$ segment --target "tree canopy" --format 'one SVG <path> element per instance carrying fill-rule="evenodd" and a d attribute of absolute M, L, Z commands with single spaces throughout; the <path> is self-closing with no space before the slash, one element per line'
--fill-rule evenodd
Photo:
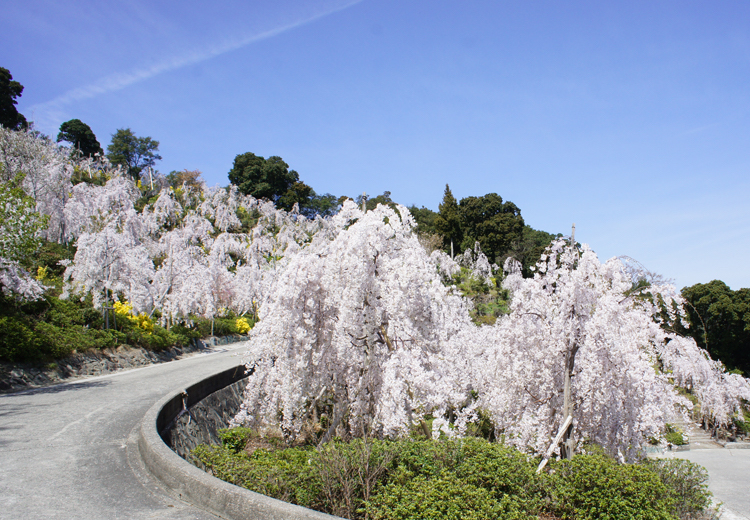
<path fill-rule="evenodd" d="M 267 159 L 261 156 L 257 156 L 252 152 L 236 155 L 233 166 L 228 175 L 231 183 L 237 185 L 241 193 L 252 196 L 258 199 L 266 199 L 276 203 L 296 183 L 299 182 L 299 174 L 294 170 L 290 170 L 288 165 L 281 157 L 272 156 Z M 295 197 L 290 195 L 290 199 Z"/>
<path fill-rule="evenodd" d="M 0 125 L 13 130 L 25 129 L 29 126 L 25 117 L 17 111 L 16 106 L 17 102 L 16 98 L 20 97 L 24 88 L 18 81 L 14 81 L 11 74 L 8 69 L 0 67 Z"/>
<path fill-rule="evenodd" d="M 745 288 L 733 291 L 723 282 L 718 279 L 705 284 L 697 284 L 682 289 L 682 295 L 688 304 L 686 308 L 688 318 L 690 322 L 690 328 L 684 331 L 695 339 L 696 343 L 707 350 L 713 358 L 721 360 L 728 368 L 741 370 L 744 374 L 750 374 L 750 289 Z"/>
<path fill-rule="evenodd" d="M 141 171 L 147 167 L 153 167 L 156 161 L 163 159 L 158 153 L 159 141 L 154 140 L 150 137 L 137 137 L 129 127 L 125 129 L 119 129 L 113 134 L 111 143 L 107 149 L 107 157 L 113 165 L 122 165 L 127 169 L 127 173 L 135 180 L 139 179 Z"/>
<path fill-rule="evenodd" d="M 57 136 L 57 142 L 67 142 L 71 144 L 73 148 L 79 150 L 85 157 L 91 157 L 96 154 L 103 154 L 102 147 L 90 127 L 85 123 L 78 119 L 73 119 L 61 124 L 59 132 Z"/>
<path fill-rule="evenodd" d="M 508 252 L 514 242 L 522 239 L 524 222 L 519 208 L 510 201 L 504 202 L 502 198 L 495 193 L 490 193 L 480 197 L 471 196 L 462 199 L 459 204 L 462 230 L 463 231 L 462 250 L 473 248 L 475 242 L 479 242 L 482 250 L 491 262 L 495 262 Z"/>

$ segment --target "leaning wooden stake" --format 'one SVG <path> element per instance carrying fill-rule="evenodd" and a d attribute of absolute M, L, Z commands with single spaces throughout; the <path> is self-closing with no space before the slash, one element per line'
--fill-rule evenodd
<path fill-rule="evenodd" d="M 544 457 L 537 469 L 536 474 L 540 473 L 548 461 L 554 451 L 555 447 L 559 444 L 562 437 L 565 432 L 572 424 L 572 416 L 568 415 L 566 419 L 563 423 L 559 429 L 557 434 L 555 438 L 551 444 Z"/>

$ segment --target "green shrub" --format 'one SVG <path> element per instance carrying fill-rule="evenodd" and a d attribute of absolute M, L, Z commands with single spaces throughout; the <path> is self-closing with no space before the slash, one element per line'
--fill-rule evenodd
<path fill-rule="evenodd" d="M 673 519 L 673 499 L 669 491 L 657 474 L 644 465 L 638 464 L 620 464 L 610 457 L 603 454 L 596 453 L 588 455 L 577 455 L 571 460 L 562 460 L 551 463 L 547 486 L 550 497 L 550 510 L 556 515 L 565 519 L 572 518 L 580 520 L 664 520 Z"/>
<path fill-rule="evenodd" d="M 222 442 L 223 446 L 232 451 L 238 453 L 244 449 L 250 437 L 254 431 L 248 428 L 238 427 L 236 428 L 218 429 L 218 435 Z"/>
<path fill-rule="evenodd" d="M 686 443 L 683 433 L 674 426 L 670 424 L 666 424 L 666 429 L 665 438 L 667 442 L 673 445 L 678 446 L 685 445 Z"/>
<path fill-rule="evenodd" d="M 672 511 L 677 518 L 693 518 L 697 513 L 707 510 L 711 504 L 711 494 L 707 487 L 708 473 L 702 466 L 683 459 L 658 459 L 656 460 L 646 460 L 643 465 L 658 475 L 672 499 L 673 504 Z"/>
<path fill-rule="evenodd" d="M 543 491 L 540 479 L 536 473 L 536 461 L 514 448 L 503 444 L 491 443 L 477 439 L 466 439 L 462 444 L 461 462 L 456 468 L 455 475 L 463 481 L 476 486 L 488 489 L 497 500 L 501 500 L 506 496 L 513 496 L 515 501 L 524 511 L 535 512 L 540 511 L 543 504 Z"/>
<path fill-rule="evenodd" d="M 489 490 L 463 481 L 450 473 L 444 472 L 430 479 L 420 475 L 402 484 L 391 483 L 383 487 L 366 506 L 367 513 L 375 520 L 407 520 L 411 519 L 440 520 L 482 520 L 499 518 L 512 519 L 530 518 L 522 513 L 510 497 L 503 497 L 498 501 Z"/>
<path fill-rule="evenodd" d="M 250 457 L 245 451 L 236 452 L 224 446 L 208 446 L 202 445 L 192 451 L 191 456 L 215 476 L 228 482 L 265 495 L 305 507 L 321 510 L 326 509 L 322 497 L 322 487 L 315 468 L 310 460 L 315 456 L 313 448 L 288 448 L 284 450 L 272 451 L 261 449 L 255 450 Z"/>
<path fill-rule="evenodd" d="M 570 460 L 552 461 L 547 472 L 536 475 L 538 461 L 508 446 L 476 438 L 432 440 L 422 439 L 333 441 L 318 449 L 312 447 L 288 448 L 261 439 L 248 428 L 222 431 L 223 447 L 198 447 L 193 454 L 197 461 L 218 477 L 260 493 L 321 511 L 355 519 L 366 518 L 388 520 L 415 518 L 505 519 L 530 518 L 633 520 L 695 519 L 710 507 L 710 495 L 706 487 L 706 471 L 699 466 L 683 460 L 646 461 L 639 464 L 621 464 L 595 448 Z M 251 456 L 243 449 L 249 440 L 254 450 Z"/>
<path fill-rule="evenodd" d="M 13 362 L 25 361 L 32 362 L 44 360 L 41 354 L 41 338 L 36 335 L 27 320 L 13 316 L 0 316 L 0 348 L 0 359 Z"/>

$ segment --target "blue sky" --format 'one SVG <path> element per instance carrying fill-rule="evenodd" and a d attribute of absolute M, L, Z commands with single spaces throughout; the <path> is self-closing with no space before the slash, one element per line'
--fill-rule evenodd
<path fill-rule="evenodd" d="M 28 0 L 5 3 L 0 24 L 0 61 L 25 88 L 17 108 L 42 131 L 55 137 L 61 123 L 75 117 L 89 124 L 105 148 L 118 127 L 161 141 L 159 170 L 200 169 L 209 185 L 224 185 L 236 154 L 279 155 L 319 193 L 377 195 L 388 189 L 395 201 L 437 209 L 447 182 L 457 198 L 494 192 L 518 205 L 527 223 L 537 229 L 568 234 L 574 222 L 578 240 L 590 244 L 602 259 L 627 254 L 684 286 L 719 278 L 735 289 L 750 287 L 750 2 L 411 1 L 365 0 L 204 2 Z"/>

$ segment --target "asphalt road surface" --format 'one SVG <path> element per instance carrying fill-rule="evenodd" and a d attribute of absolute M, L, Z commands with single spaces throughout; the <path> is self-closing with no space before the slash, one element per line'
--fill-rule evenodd
<path fill-rule="evenodd" d="M 709 489 L 713 492 L 715 502 L 722 502 L 724 506 L 723 520 L 750 520 L 750 449 L 720 449 L 701 449 L 674 453 L 675 457 L 684 458 L 701 465 L 706 468 L 709 474 Z"/>
<path fill-rule="evenodd" d="M 245 344 L 240 343 L 215 348 L 211 353 L 199 354 L 185 359 L 13 394 L 0 395 L 0 519 L 213 519 L 217 517 L 168 496 L 145 471 L 137 454 L 136 430 L 147 410 L 166 394 L 240 363 Z"/>
<path fill-rule="evenodd" d="M 212 353 L 200 354 L 181 360 L 48 387 L 0 396 L 0 519 L 183 519 L 206 520 L 216 517 L 170 496 L 145 471 L 137 454 L 136 430 L 147 410 L 165 395 L 239 363 L 245 345 L 241 343 L 214 349 Z M 711 449 L 676 453 L 706 467 L 710 476 L 710 487 L 714 494 L 729 510 L 723 518 L 730 520 L 750 517 L 750 450 Z"/>

